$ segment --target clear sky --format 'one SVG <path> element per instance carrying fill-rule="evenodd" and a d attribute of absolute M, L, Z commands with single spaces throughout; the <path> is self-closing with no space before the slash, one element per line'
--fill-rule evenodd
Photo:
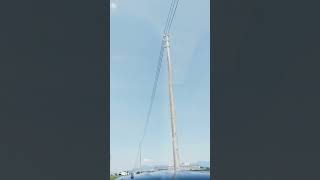
<path fill-rule="evenodd" d="M 150 99 L 159 53 L 162 34 L 169 9 L 172 0 L 111 0 L 110 8 L 111 12 L 110 21 L 111 35 L 110 47 L 111 57 L 110 75 L 111 79 L 110 106 L 110 144 L 111 172 L 122 170 L 128 170 L 132 168 L 135 160 L 139 141 L 142 135 Z M 177 125 L 177 133 L 181 162 L 210 161 L 210 11 L 210 0 L 180 0 L 171 29 L 171 46 L 173 73 L 174 82 L 173 87 L 175 102 Z M 164 57 L 158 87 L 150 121 L 143 145 L 142 156 L 143 164 L 154 163 L 172 164 L 172 152 L 167 74 L 166 60 Z"/>

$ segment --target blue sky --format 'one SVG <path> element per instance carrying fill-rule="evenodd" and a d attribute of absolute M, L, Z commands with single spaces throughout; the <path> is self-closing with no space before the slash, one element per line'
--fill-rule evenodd
<path fill-rule="evenodd" d="M 110 20 L 111 36 L 110 46 L 111 60 L 110 74 L 111 78 L 110 107 L 110 144 L 111 172 L 132 169 L 135 160 L 139 141 L 142 135 L 148 108 L 159 54 L 161 39 L 171 0 L 111 0 L 110 9 Z M 210 0 L 180 0 L 171 29 L 171 50 L 174 82 L 173 87 L 176 111 L 178 139 L 181 162 L 210 161 L 210 11 Z M 142 154 L 143 163 L 147 164 L 153 162 L 167 164 L 172 164 L 172 150 L 170 124 L 169 103 L 167 79 L 166 59 L 164 58 L 157 91 L 149 125 L 143 145 Z"/>

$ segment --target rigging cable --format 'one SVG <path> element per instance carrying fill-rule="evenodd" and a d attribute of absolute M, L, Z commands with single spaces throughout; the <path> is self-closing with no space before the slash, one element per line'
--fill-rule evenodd
<path fill-rule="evenodd" d="M 141 140 L 140 140 L 137 154 L 135 162 L 134 167 L 136 167 L 139 155 L 141 151 L 142 143 L 144 139 L 146 132 L 150 119 L 152 109 L 156 91 L 157 87 L 162 64 L 164 48 L 163 43 L 164 43 L 164 39 L 162 39 L 161 44 L 160 52 L 158 60 L 158 63 L 155 76 L 152 92 L 151 98 L 150 101 L 150 105 L 147 113 L 147 117 L 144 128 L 143 134 Z M 166 22 L 164 30 L 164 33 L 165 35 L 169 33 L 175 14 L 178 4 L 179 0 L 172 0 Z"/>

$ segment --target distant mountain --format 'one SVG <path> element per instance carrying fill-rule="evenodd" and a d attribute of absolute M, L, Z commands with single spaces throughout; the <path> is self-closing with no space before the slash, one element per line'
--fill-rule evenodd
<path fill-rule="evenodd" d="M 152 170 L 164 169 L 168 168 L 168 165 L 159 163 L 149 163 L 147 164 L 142 164 L 141 169 L 145 171 Z M 190 163 L 191 166 L 197 166 L 206 167 L 210 167 L 210 162 L 208 161 L 197 161 L 199 162 Z M 138 170 L 140 169 L 136 169 L 134 170 Z"/>
<path fill-rule="evenodd" d="M 205 167 L 210 167 L 210 162 L 208 161 L 197 161 L 199 162 L 191 163 L 191 165 L 195 165 Z"/>
<path fill-rule="evenodd" d="M 146 171 L 150 170 L 154 170 L 166 168 L 169 166 L 167 165 L 161 164 L 157 164 L 156 163 L 152 164 L 145 165 L 147 164 L 145 164 L 141 166 L 141 169 L 145 171 L 148 170 Z M 134 170 L 138 170 L 140 169 L 136 169 Z"/>

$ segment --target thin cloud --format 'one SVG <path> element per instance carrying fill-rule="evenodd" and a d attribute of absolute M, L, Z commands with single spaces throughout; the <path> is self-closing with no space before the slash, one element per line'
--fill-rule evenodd
<path fill-rule="evenodd" d="M 148 163 L 154 163 L 155 161 L 151 159 L 143 159 L 143 162 Z"/>
<path fill-rule="evenodd" d="M 110 3 L 110 11 L 113 12 L 118 8 L 118 0 L 111 0 Z"/>
<path fill-rule="evenodd" d="M 117 8 L 117 4 L 113 2 L 110 3 L 110 8 L 112 9 L 116 9 Z"/>

